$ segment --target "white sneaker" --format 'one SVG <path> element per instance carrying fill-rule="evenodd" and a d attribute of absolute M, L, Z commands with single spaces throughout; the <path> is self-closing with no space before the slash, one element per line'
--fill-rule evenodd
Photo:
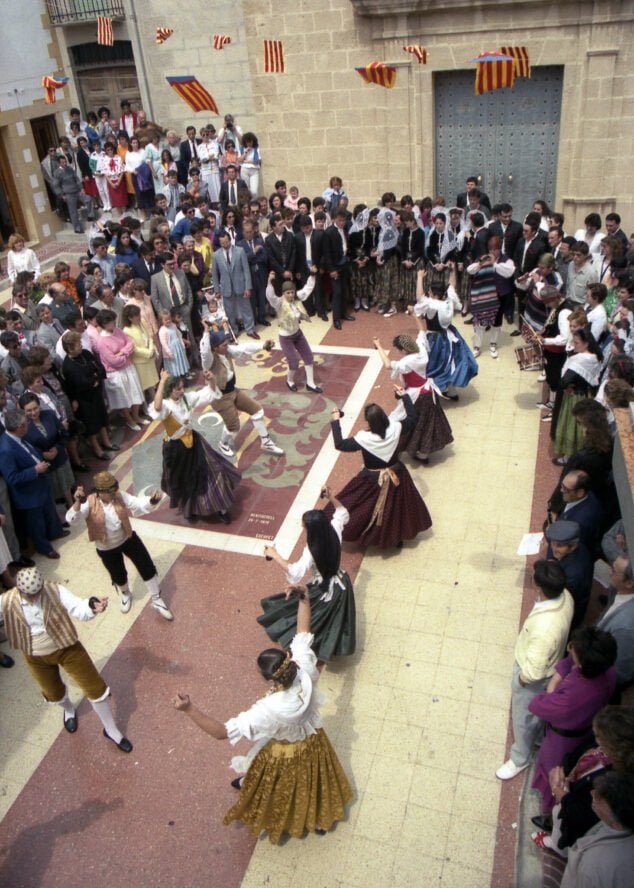
<path fill-rule="evenodd" d="M 275 444 L 271 438 L 268 436 L 261 439 L 261 447 L 268 452 L 277 455 L 284 455 L 284 450 Z"/>
<path fill-rule="evenodd" d="M 132 596 L 129 590 L 126 592 L 120 592 L 120 609 L 122 613 L 127 613 L 130 611 L 131 607 Z"/>
<path fill-rule="evenodd" d="M 492 358 L 497 359 L 498 357 L 498 353 L 496 345 L 490 344 L 489 349 Z"/>
<path fill-rule="evenodd" d="M 149 425 L 151 424 L 151 420 L 147 418 L 140 418 L 139 421 L 140 425 L 145 426 Z"/>
<path fill-rule="evenodd" d="M 127 427 L 131 430 L 136 432 L 141 430 L 141 426 L 135 423 L 126 423 Z"/>
<path fill-rule="evenodd" d="M 219 449 L 223 456 L 230 459 L 235 456 L 234 451 L 224 441 L 220 441 L 218 450 Z"/>
<path fill-rule="evenodd" d="M 384 315 L 384 318 L 388 318 L 393 316 L 397 314 L 397 309 L 394 307 L 390 307 L 389 310 L 385 311 Z"/>
<path fill-rule="evenodd" d="M 515 777 L 528 767 L 528 763 L 522 766 L 517 766 L 511 758 L 496 770 L 496 777 L 501 780 L 507 780 Z"/>
<path fill-rule="evenodd" d="M 152 599 L 151 604 L 154 609 L 165 619 L 169 621 L 173 620 L 173 614 L 167 606 L 162 598 L 159 596 Z"/>
<path fill-rule="evenodd" d="M 546 381 L 546 374 L 543 372 L 538 376 L 537 381 L 538 382 L 542 382 Z"/>

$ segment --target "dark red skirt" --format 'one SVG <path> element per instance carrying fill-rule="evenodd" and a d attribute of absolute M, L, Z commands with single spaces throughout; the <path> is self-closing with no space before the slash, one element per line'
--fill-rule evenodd
<path fill-rule="evenodd" d="M 399 485 L 390 482 L 380 526 L 375 522 L 369 526 L 381 489 L 379 483 L 379 473 L 364 468 L 336 496 L 350 513 L 350 520 L 343 530 L 343 540 L 347 542 L 358 542 L 364 546 L 375 546 L 382 549 L 396 548 L 402 541 L 412 539 L 432 526 L 431 516 L 406 467 L 398 461 L 391 468 L 399 477 Z M 330 504 L 324 510 L 330 519 L 334 511 Z"/>

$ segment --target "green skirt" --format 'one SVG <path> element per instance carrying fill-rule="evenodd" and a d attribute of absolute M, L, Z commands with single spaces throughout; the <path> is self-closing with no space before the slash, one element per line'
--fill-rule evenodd
<path fill-rule="evenodd" d="M 583 393 L 567 394 L 564 391 L 556 419 L 556 426 L 554 438 L 554 448 L 556 453 L 561 455 L 570 456 L 582 447 L 583 437 L 583 428 L 576 420 L 572 412 L 576 404 L 583 400 L 587 400 L 588 395 Z"/>
<path fill-rule="evenodd" d="M 346 656 L 354 653 L 356 646 L 356 613 L 353 586 L 347 573 L 341 569 L 334 581 L 331 601 L 323 601 L 324 591 L 316 581 L 307 586 L 311 605 L 311 631 L 314 636 L 313 649 L 319 660 L 327 661 L 336 656 Z M 297 631 L 297 603 L 293 600 L 286 600 L 284 593 L 261 599 L 263 614 L 256 619 L 265 629 L 270 638 L 285 648 L 289 646 Z"/>

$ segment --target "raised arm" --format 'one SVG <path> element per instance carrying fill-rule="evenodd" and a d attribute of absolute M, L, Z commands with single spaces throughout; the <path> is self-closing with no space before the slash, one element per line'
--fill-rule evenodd
<path fill-rule="evenodd" d="M 382 347 L 380 341 L 378 337 L 374 337 L 372 341 L 375 348 L 378 352 L 380 356 L 384 366 L 387 369 L 391 369 L 391 362 L 388 355 Z"/>
<path fill-rule="evenodd" d="M 169 378 L 169 373 L 162 369 L 160 376 L 153 403 L 154 409 L 160 414 L 163 404 L 164 388 L 168 378 Z"/>
<path fill-rule="evenodd" d="M 195 706 L 191 701 L 189 695 L 178 691 L 172 701 L 173 706 L 178 710 L 183 712 L 200 728 L 206 733 L 218 740 L 227 739 L 228 735 L 224 724 L 211 716 L 206 715 Z"/>

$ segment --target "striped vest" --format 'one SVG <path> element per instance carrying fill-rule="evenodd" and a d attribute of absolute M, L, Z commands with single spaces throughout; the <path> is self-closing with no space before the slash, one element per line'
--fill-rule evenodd
<path fill-rule="evenodd" d="M 58 649 L 63 649 L 71 646 L 77 642 L 78 638 L 76 630 L 70 617 L 61 603 L 58 585 L 54 583 L 45 582 L 40 593 L 43 612 L 43 618 L 46 632 Z M 2 595 L 2 605 L 6 632 L 11 647 L 22 651 L 26 654 L 32 654 L 32 639 L 29 625 L 23 613 L 20 594 L 15 587 Z"/>

